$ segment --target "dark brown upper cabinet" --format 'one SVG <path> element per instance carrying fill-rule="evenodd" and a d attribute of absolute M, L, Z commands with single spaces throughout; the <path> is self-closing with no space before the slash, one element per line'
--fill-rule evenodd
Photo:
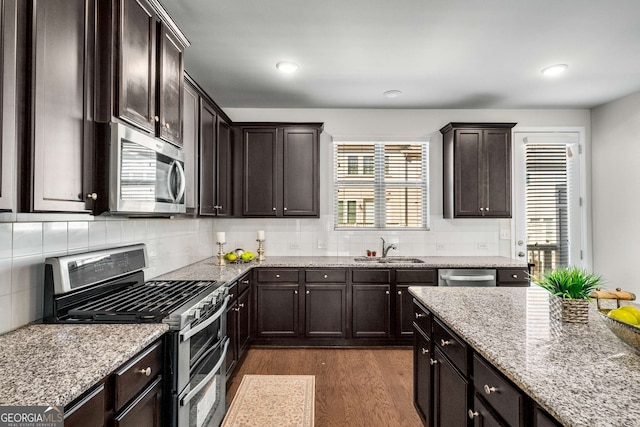
<path fill-rule="evenodd" d="M 224 118 L 219 115 L 217 121 L 216 167 L 216 205 L 214 206 L 217 216 L 229 216 L 233 214 L 232 203 L 233 192 L 232 185 L 233 178 L 232 175 L 233 169 L 232 146 L 233 142 L 231 134 L 231 126 Z"/>
<path fill-rule="evenodd" d="M 186 180 L 185 200 L 187 213 L 195 213 L 198 206 L 198 181 L 198 163 L 199 119 L 200 97 L 197 89 L 189 83 L 185 83 L 183 90 L 183 151 L 185 158 L 184 168 Z"/>
<path fill-rule="evenodd" d="M 189 42 L 164 10 L 157 0 L 104 0 L 98 2 L 99 13 L 98 26 L 98 69 L 100 73 L 98 81 L 98 121 L 109 121 L 116 118 L 181 147 L 184 132 L 182 128 L 184 71 L 183 51 Z"/>
<path fill-rule="evenodd" d="M 19 162 L 21 174 L 19 178 L 20 212 L 46 211 L 89 212 L 91 207 L 86 198 L 92 192 L 93 178 L 93 152 L 94 132 L 93 121 L 94 35 L 95 9 L 93 0 L 34 0 L 30 7 L 21 11 L 27 15 L 26 26 L 31 48 L 25 58 L 25 69 L 30 70 L 29 80 L 23 83 L 30 96 L 20 100 L 18 111 L 24 110 L 26 119 L 30 126 L 20 147 Z"/>
<path fill-rule="evenodd" d="M 16 122 L 16 76 L 17 8 L 16 0 L 0 0 L 0 61 L 0 109 L 0 212 L 15 212 L 15 174 Z"/>
<path fill-rule="evenodd" d="M 440 130 L 443 135 L 443 184 L 444 218 L 479 218 L 483 217 L 500 218 L 511 218 L 511 130 L 517 123 L 450 123 Z"/>
<path fill-rule="evenodd" d="M 199 146 L 200 158 L 200 177 L 199 215 L 215 215 L 216 211 L 215 177 L 216 173 L 216 134 L 217 114 L 213 107 L 205 101 L 201 101 L 200 106 L 200 142 Z"/>
<path fill-rule="evenodd" d="M 237 125 L 238 134 L 241 138 L 242 153 L 242 215 L 258 217 L 319 217 L 319 135 L 322 130 L 322 124 L 252 124 L 242 123 Z"/>

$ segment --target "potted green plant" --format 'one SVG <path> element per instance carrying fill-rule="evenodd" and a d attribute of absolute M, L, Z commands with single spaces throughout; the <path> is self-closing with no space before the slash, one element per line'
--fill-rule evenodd
<path fill-rule="evenodd" d="M 588 311 L 589 297 L 590 293 L 598 287 L 602 287 L 602 277 L 586 271 L 575 266 L 559 268 L 543 274 L 540 278 L 534 280 L 539 286 L 550 292 L 550 316 L 554 319 L 572 323 L 588 323 Z"/>

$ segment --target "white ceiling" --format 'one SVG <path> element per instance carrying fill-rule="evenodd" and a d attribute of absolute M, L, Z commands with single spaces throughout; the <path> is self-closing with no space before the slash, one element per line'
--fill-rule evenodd
<path fill-rule="evenodd" d="M 192 42 L 185 55 L 186 69 L 221 107 L 333 108 L 590 108 L 640 90 L 640 0 L 223 0 L 162 0 L 163 5 Z M 541 68 L 556 63 L 569 64 L 568 72 L 553 80 L 540 74 Z M 286 75 L 276 70 L 275 64 L 284 59 L 300 64 L 297 73 Z M 384 98 L 383 92 L 396 89 L 404 93 L 397 99 Z"/>

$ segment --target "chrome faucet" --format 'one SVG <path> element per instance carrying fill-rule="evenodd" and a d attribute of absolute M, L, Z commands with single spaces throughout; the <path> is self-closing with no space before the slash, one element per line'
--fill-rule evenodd
<path fill-rule="evenodd" d="M 388 251 L 391 249 L 397 250 L 397 246 L 395 244 L 391 244 L 388 246 L 386 246 L 386 242 L 385 242 L 384 238 L 381 237 L 382 243 L 382 258 L 386 258 Z"/>

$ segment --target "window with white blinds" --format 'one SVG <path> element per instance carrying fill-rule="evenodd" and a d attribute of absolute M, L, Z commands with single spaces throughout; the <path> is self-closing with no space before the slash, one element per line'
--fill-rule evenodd
<path fill-rule="evenodd" d="M 573 155 L 571 146 L 563 144 L 527 144 L 525 148 L 526 164 L 526 223 L 527 245 L 529 262 L 535 265 L 534 277 L 538 277 L 545 272 L 569 264 L 570 244 L 570 203 L 572 190 L 571 168 L 574 163 L 572 159 Z"/>
<path fill-rule="evenodd" d="M 380 229 L 384 228 L 419 229 L 427 229 L 428 195 L 427 169 L 428 161 L 428 142 L 335 142 L 334 147 L 334 223 L 336 229 Z"/>

